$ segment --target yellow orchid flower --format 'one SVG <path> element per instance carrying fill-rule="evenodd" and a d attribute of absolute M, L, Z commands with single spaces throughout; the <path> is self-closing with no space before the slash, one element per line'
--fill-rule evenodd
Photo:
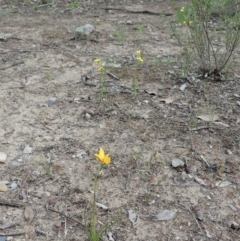
<path fill-rule="evenodd" d="M 185 9 L 183 6 L 180 10 L 182 12 L 184 12 L 184 8 Z"/>
<path fill-rule="evenodd" d="M 97 58 L 93 60 L 95 61 L 93 62 L 100 63 L 101 61 L 101 59 Z"/>
<path fill-rule="evenodd" d="M 142 57 L 138 56 L 137 59 L 137 61 L 142 62 L 143 62 L 143 61 Z"/>
<path fill-rule="evenodd" d="M 102 72 L 104 69 L 103 65 L 102 67 L 101 65 L 98 69 L 98 71 Z"/>
<path fill-rule="evenodd" d="M 103 164 L 108 164 L 111 162 L 111 158 L 108 153 L 107 155 L 106 153 L 106 156 L 102 147 L 100 147 L 99 152 L 98 154 L 94 154 L 95 157 Z"/>
<path fill-rule="evenodd" d="M 138 55 L 142 54 L 141 53 L 141 50 L 137 50 L 136 53 Z"/>

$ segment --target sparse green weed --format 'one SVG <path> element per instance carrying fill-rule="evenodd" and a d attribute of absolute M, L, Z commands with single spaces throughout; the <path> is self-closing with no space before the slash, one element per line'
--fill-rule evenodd
<path fill-rule="evenodd" d="M 98 58 L 97 58 L 93 61 L 99 65 L 97 69 L 101 74 L 100 81 L 100 100 L 102 101 L 104 97 L 105 90 L 106 90 L 105 86 L 106 74 L 106 62 L 105 62 Z"/>
<path fill-rule="evenodd" d="M 231 1 L 227 0 L 211 1 L 213 0 L 190 0 L 188 4 L 177 11 L 176 17 L 177 23 L 185 28 L 181 28 L 181 32 L 178 31 L 178 27 L 174 26 L 173 28 L 174 34 L 179 43 L 184 49 L 184 69 L 183 74 L 186 75 L 187 70 L 193 60 L 200 62 L 199 69 L 203 74 L 205 76 L 213 75 L 215 79 L 220 79 L 220 74 L 227 66 L 231 58 L 233 53 L 240 44 L 240 29 L 239 25 L 240 21 L 240 11 L 232 12 L 223 10 L 228 8 Z M 220 13 L 219 16 L 213 16 L 217 9 Z M 214 17 L 214 23 L 212 20 Z"/>
<path fill-rule="evenodd" d="M 95 156 L 100 162 L 100 167 L 97 173 L 94 178 L 94 182 L 93 199 L 90 208 L 86 207 L 84 214 L 84 219 L 86 231 L 88 235 L 89 240 L 92 241 L 100 241 L 104 233 L 112 226 L 117 222 L 118 222 L 119 217 L 116 218 L 116 219 L 106 223 L 100 228 L 97 222 L 97 208 L 96 206 L 97 188 L 99 176 L 105 165 L 106 165 L 110 164 L 111 160 L 111 156 L 110 158 L 109 154 L 105 154 L 103 148 L 100 147 L 99 153 L 95 154 Z"/>
<path fill-rule="evenodd" d="M 125 31 L 122 29 L 118 29 L 120 30 L 115 30 L 112 35 L 115 37 L 122 43 L 125 41 L 126 37 Z"/>
<path fill-rule="evenodd" d="M 52 78 L 52 75 L 48 72 L 45 73 L 45 77 L 48 81 L 49 80 Z"/>
<path fill-rule="evenodd" d="M 46 176 L 50 176 L 51 174 L 51 170 L 53 162 L 54 164 L 53 154 L 54 154 L 52 150 L 51 152 L 50 152 L 47 154 L 48 158 L 47 163 L 42 165 L 43 171 L 44 169 L 44 173 Z"/>
<path fill-rule="evenodd" d="M 80 4 L 79 0 L 73 0 L 72 2 L 68 4 L 68 7 L 72 9 L 80 8 L 81 4 Z"/>
<path fill-rule="evenodd" d="M 143 61 L 142 52 L 141 50 L 137 50 L 136 53 L 135 67 L 134 70 L 134 77 L 132 83 L 132 85 L 133 91 L 135 95 L 137 94 L 138 78 L 138 69 L 140 65 Z"/>
<path fill-rule="evenodd" d="M 144 28 L 143 24 L 142 23 L 138 23 L 136 26 L 136 28 L 141 34 L 143 32 Z"/>

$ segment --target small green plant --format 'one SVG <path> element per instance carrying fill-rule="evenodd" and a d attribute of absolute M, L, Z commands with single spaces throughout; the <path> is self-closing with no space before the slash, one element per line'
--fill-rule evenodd
<path fill-rule="evenodd" d="M 147 163 L 147 170 L 150 170 L 152 162 L 155 161 L 156 161 L 156 157 L 157 153 L 155 150 L 151 155 Z"/>
<path fill-rule="evenodd" d="M 50 80 L 52 77 L 50 73 L 48 72 L 45 73 L 45 78 L 48 80 Z"/>
<path fill-rule="evenodd" d="M 143 24 L 142 23 L 138 23 L 136 26 L 136 28 L 141 34 L 143 32 L 144 28 Z"/>
<path fill-rule="evenodd" d="M 98 68 L 96 69 L 101 73 L 100 82 L 100 100 L 102 101 L 104 97 L 105 89 L 106 72 L 106 63 L 102 61 L 100 60 L 102 59 L 97 58 L 93 61 L 98 64 L 99 64 Z"/>
<path fill-rule="evenodd" d="M 15 12 L 17 10 L 12 6 L 9 7 L 5 9 L 1 9 L 0 11 L 0 15 L 3 15 L 4 16 Z"/>
<path fill-rule="evenodd" d="M 38 4 L 34 4 L 33 7 L 34 11 L 38 11 L 39 9 L 39 8 Z"/>
<path fill-rule="evenodd" d="M 105 112 L 111 112 L 115 109 L 114 105 L 112 105 L 108 106 L 105 110 Z"/>
<path fill-rule="evenodd" d="M 53 156 L 53 152 L 52 151 L 47 154 L 48 158 L 47 163 L 44 165 L 42 165 L 44 172 L 44 173 L 46 176 L 50 176 L 51 175 L 51 171 L 52 165 L 54 162 Z"/>
<path fill-rule="evenodd" d="M 134 77 L 132 83 L 132 88 L 135 95 L 137 94 L 138 78 L 138 69 L 140 64 L 143 63 L 142 51 L 141 50 L 137 50 L 136 53 L 136 57 L 134 71 Z"/>
<path fill-rule="evenodd" d="M 184 49 L 183 56 L 186 60 L 184 62 L 185 69 L 183 74 L 186 75 L 187 69 L 195 59 L 199 64 L 199 70 L 206 76 L 213 75 L 216 79 L 220 79 L 220 74 L 227 66 L 231 58 L 233 53 L 240 44 L 240 10 L 233 13 L 230 11 L 224 11 L 232 1 L 226 0 L 212 1 L 214 0 L 190 0 L 188 4 L 177 11 L 176 17 L 177 23 L 185 28 L 181 28 L 181 32 L 177 31 L 177 27 L 173 27 L 174 35 L 180 44 Z M 215 16 L 216 11 L 220 12 L 219 16 Z M 224 28 L 225 33 L 219 30 Z M 215 22 L 212 21 L 213 17 Z"/>
<path fill-rule="evenodd" d="M 231 103 L 230 104 L 230 105 L 232 112 L 235 111 L 236 107 L 235 104 Z"/>
<path fill-rule="evenodd" d="M 119 29 L 119 30 L 114 31 L 112 35 L 118 39 L 119 39 L 122 44 L 125 40 L 126 38 L 126 36 L 125 31 L 123 29 Z"/>
<path fill-rule="evenodd" d="M 170 57 L 165 58 L 157 56 L 154 60 L 154 62 L 153 60 L 154 65 L 159 66 L 165 65 L 169 65 L 171 61 Z"/>
<path fill-rule="evenodd" d="M 18 3 L 18 0 L 10 0 L 10 3 L 14 5 Z"/>
<path fill-rule="evenodd" d="M 100 21 L 101 20 L 98 19 L 94 20 L 94 21 L 93 25 L 96 26 L 100 24 Z"/>
<path fill-rule="evenodd" d="M 110 164 L 111 160 L 111 156 L 110 158 L 109 154 L 105 154 L 103 148 L 100 147 L 99 152 L 100 153 L 95 154 L 95 156 L 100 162 L 100 166 L 98 171 L 96 175 L 95 174 L 94 182 L 93 199 L 91 205 L 91 210 L 90 221 L 87 217 L 87 209 L 85 210 L 84 217 L 85 227 L 90 241 L 99 241 L 103 235 L 115 222 L 111 221 L 107 223 L 101 228 L 98 227 L 97 222 L 97 210 L 96 203 L 97 187 L 99 176 L 105 165 L 106 165 Z"/>
<path fill-rule="evenodd" d="M 80 7 L 81 6 L 79 2 L 79 0 L 73 0 L 72 2 L 68 4 L 68 7 L 72 9 L 75 9 Z"/>

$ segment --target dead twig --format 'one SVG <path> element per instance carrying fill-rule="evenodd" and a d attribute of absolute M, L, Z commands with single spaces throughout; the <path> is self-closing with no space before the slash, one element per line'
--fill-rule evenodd
<path fill-rule="evenodd" d="M 0 205 L 3 205 L 15 207 L 20 207 L 25 206 L 23 204 L 18 202 L 12 201 L 8 201 L 0 199 Z"/>
<path fill-rule="evenodd" d="M 197 219 L 190 208 L 182 204 L 179 204 L 182 206 L 190 212 L 198 226 L 201 232 L 204 234 L 204 232 L 199 223 Z"/>
<path fill-rule="evenodd" d="M 123 11 L 134 14 L 145 14 L 156 15 L 160 15 L 160 14 L 164 16 L 171 16 L 174 14 L 170 13 L 162 13 L 154 11 L 148 10 L 149 9 L 136 10 L 132 10 L 124 8 L 121 8 L 109 6 L 101 9 L 108 10 Z"/>
<path fill-rule="evenodd" d="M 47 209 L 53 212 L 55 212 L 59 214 L 64 216 L 66 218 L 75 222 L 79 224 L 83 227 L 85 228 L 85 226 L 79 221 L 66 215 L 63 213 L 51 208 L 49 208 Z"/>
<path fill-rule="evenodd" d="M 15 232 L 13 233 L 9 233 L 3 234 L 5 233 L 0 233 L 0 236 L 20 236 L 25 234 L 25 232 Z"/>
<path fill-rule="evenodd" d="M 107 74 L 113 78 L 117 80 L 120 80 L 120 78 L 119 78 L 110 72 L 108 71 L 106 71 Z"/>
<path fill-rule="evenodd" d="M 46 232 L 43 231 L 38 229 L 35 229 L 35 232 L 45 236 L 47 236 Z"/>
<path fill-rule="evenodd" d="M 22 64 L 25 62 L 22 60 L 18 60 L 10 64 L 5 64 L 7 65 L 0 66 L 0 70 L 3 70 L 17 65 Z"/>

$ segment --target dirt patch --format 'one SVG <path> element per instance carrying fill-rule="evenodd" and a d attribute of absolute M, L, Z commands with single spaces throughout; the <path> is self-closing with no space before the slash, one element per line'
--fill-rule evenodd
<path fill-rule="evenodd" d="M 88 202 L 92 201 L 93 191 L 93 177 L 99 167 L 94 155 L 101 145 L 111 156 L 113 161 L 104 170 L 100 178 L 96 201 L 110 208 L 106 211 L 99 208 L 98 213 L 99 225 L 121 214 L 118 223 L 110 229 L 117 240 L 240 240 L 239 217 L 240 203 L 239 194 L 239 142 L 240 104 L 239 71 L 238 67 L 227 81 L 215 82 L 207 79 L 192 83 L 181 77 L 181 49 L 175 40 L 170 38 L 170 25 L 176 8 L 182 4 L 177 1 L 159 1 L 144 4 L 136 1 L 127 1 L 122 4 L 113 3 L 107 6 L 103 3 L 83 2 L 77 7 L 63 1 L 52 5 L 13 4 L 1 3 L 1 15 L 0 32 L 1 36 L 0 49 L 0 99 L 1 103 L 0 114 L 0 151 L 7 154 L 7 161 L 0 166 L 0 181 L 7 181 L 9 190 L 0 194 L 1 225 L 12 221 L 13 227 L 1 230 L 0 235 L 12 234 L 13 240 L 87 240 L 86 232 L 82 226 L 84 211 Z M 121 67 L 107 67 L 106 90 L 103 101 L 99 100 L 99 86 L 100 74 L 94 67 L 94 58 L 100 58 L 119 65 Z M 74 29 L 87 23 L 95 26 L 98 33 L 95 39 L 80 41 L 74 40 Z M 138 71 L 138 93 L 134 95 L 132 89 L 132 80 L 134 76 L 134 56 L 137 49 L 142 49 L 144 61 Z M 164 210 L 176 210 L 176 217 L 167 221 L 154 221 L 153 216 Z M 134 210 L 140 219 L 135 226 L 131 224 L 128 214 L 128 210 Z M 172 168 L 171 162 L 175 157 L 184 161 L 184 167 Z M 239 59 L 239 51 L 235 52 L 234 60 Z M 183 84 L 188 84 L 184 91 L 180 90 Z M 207 116 L 209 121 L 202 120 L 201 116 Z M 51 103 L 50 97 L 56 98 L 55 102 Z M 214 116 L 218 116 L 218 121 L 212 121 Z M 102 240 L 108 240 L 105 234 Z M 171 98 L 170 104 L 165 100 Z M 30 151 L 26 153 L 26 145 Z M 18 237 L 14 235 L 23 232 Z"/>

